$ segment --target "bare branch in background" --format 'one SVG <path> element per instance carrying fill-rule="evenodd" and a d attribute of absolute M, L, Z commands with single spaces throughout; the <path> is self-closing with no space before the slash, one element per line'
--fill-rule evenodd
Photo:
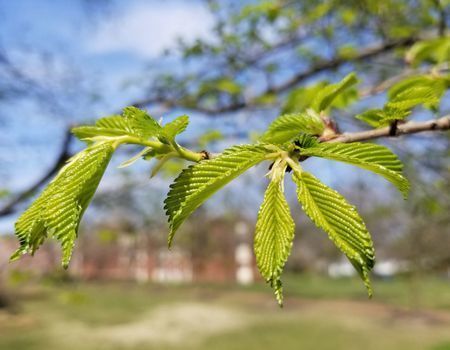
<path fill-rule="evenodd" d="M 404 124 L 398 124 L 395 135 L 390 135 L 390 126 L 382 128 L 365 131 L 342 134 L 335 138 L 328 141 L 333 142 L 349 143 L 354 142 L 365 141 L 385 137 L 397 137 L 403 135 L 432 131 L 450 130 L 450 115 L 447 115 L 438 119 L 421 122 L 417 122 L 411 121 Z"/>
<path fill-rule="evenodd" d="M 168 99 L 164 96 L 154 96 L 132 102 L 131 105 L 138 107 L 144 107 L 153 104 L 160 104 L 168 108 L 174 108 L 176 107 L 185 108 L 214 116 L 229 112 L 233 112 L 247 108 L 262 108 L 253 102 L 259 98 L 268 94 L 280 94 L 288 91 L 305 80 L 325 71 L 338 68 L 345 64 L 358 62 L 373 58 L 383 54 L 389 53 L 396 49 L 408 47 L 418 40 L 414 36 L 402 39 L 388 41 L 382 44 L 371 46 L 361 50 L 358 54 L 348 58 L 341 57 L 337 57 L 317 63 L 305 71 L 299 72 L 279 85 L 269 87 L 257 95 L 249 99 L 231 103 L 227 105 L 210 108 L 199 105 L 195 106 L 187 105 L 183 103 L 182 96 L 178 99 Z"/>
<path fill-rule="evenodd" d="M 26 200 L 31 196 L 43 185 L 54 176 L 57 172 L 71 156 L 69 150 L 70 143 L 73 136 L 70 132 L 70 128 L 65 131 L 64 140 L 61 149 L 57 158 L 51 168 L 46 171 L 38 180 L 26 189 L 22 191 L 17 194 L 5 205 L 0 209 L 0 217 L 10 215 L 16 211 L 19 204 Z"/>

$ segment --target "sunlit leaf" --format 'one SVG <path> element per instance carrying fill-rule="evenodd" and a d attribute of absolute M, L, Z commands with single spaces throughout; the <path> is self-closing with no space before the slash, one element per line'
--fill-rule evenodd
<path fill-rule="evenodd" d="M 311 110 L 309 110 L 303 113 L 282 115 L 277 118 L 271 123 L 266 132 L 262 135 L 261 140 L 268 143 L 281 144 L 285 143 L 300 135 L 302 133 L 306 133 L 314 135 L 321 135 L 324 130 L 324 124 L 318 114 Z"/>
<path fill-rule="evenodd" d="M 324 230 L 339 249 L 345 254 L 361 276 L 367 288 L 369 295 L 373 295 L 368 274 L 373 267 L 375 262 L 374 250 L 372 241 L 369 233 L 363 221 L 356 210 L 356 208 L 348 203 L 342 195 L 322 183 L 312 175 L 306 172 L 294 171 L 293 179 L 297 186 L 297 191 L 298 199 L 301 204 L 304 211 L 318 227 Z"/>
<path fill-rule="evenodd" d="M 82 126 L 72 128 L 72 133 L 78 138 L 82 140 L 89 139 L 101 136 L 111 137 L 128 136 L 136 137 L 142 139 L 146 139 L 158 136 L 162 129 L 158 123 L 144 111 L 134 107 L 128 107 L 124 109 L 123 116 L 117 115 L 112 116 L 99 119 L 95 124 L 95 126 Z"/>
<path fill-rule="evenodd" d="M 423 62 L 437 63 L 437 64 L 450 61 L 450 37 L 444 37 L 440 38 L 437 38 L 421 41 L 418 42 L 411 47 L 406 54 L 406 60 L 414 65 L 418 65 Z"/>
<path fill-rule="evenodd" d="M 126 107 L 123 112 L 124 117 L 127 121 L 128 126 L 130 130 L 133 134 L 137 135 L 141 138 L 146 139 L 150 137 L 158 136 L 162 129 L 158 122 L 148 114 L 144 111 L 135 107 Z"/>
<path fill-rule="evenodd" d="M 300 154 L 304 156 L 315 156 L 343 162 L 354 165 L 381 175 L 387 180 L 397 187 L 402 194 L 406 197 L 409 190 L 409 183 L 402 173 L 403 165 L 394 153 L 384 146 L 370 143 L 355 143 L 346 144 L 340 143 L 321 143 L 309 148 L 301 149 Z"/>
<path fill-rule="evenodd" d="M 311 108 L 318 112 L 322 111 L 328 108 L 333 101 L 335 99 L 346 90 L 352 86 L 358 83 L 357 74 L 351 73 L 345 77 L 338 83 L 329 85 L 321 89 L 314 98 L 311 105 Z"/>
<path fill-rule="evenodd" d="M 276 298 L 281 306 L 283 301 L 282 290 L 282 286 L 280 278 L 286 261 L 291 251 L 294 234 L 294 222 L 292 218 L 288 204 L 284 196 L 282 183 L 283 178 L 270 182 L 265 193 L 264 199 L 259 211 L 256 226 L 254 249 L 258 268 L 261 274 L 271 285 L 275 292 Z"/>
<path fill-rule="evenodd" d="M 160 133 L 159 139 L 164 142 L 167 143 L 174 141 L 175 137 L 186 129 L 189 123 L 189 118 L 187 115 L 183 115 L 178 117 L 171 122 L 168 123 L 164 125 Z"/>
<path fill-rule="evenodd" d="M 170 190 L 164 202 L 170 226 L 169 245 L 171 244 L 174 235 L 179 227 L 189 215 L 212 195 L 221 188 L 250 168 L 264 160 L 265 156 L 268 152 L 263 146 L 253 145 L 244 145 L 230 148 L 224 151 L 221 155 L 216 158 L 208 160 L 204 160 L 185 169 L 181 173 L 170 187 Z"/>
<path fill-rule="evenodd" d="M 20 216 L 15 225 L 16 233 L 20 243 L 20 247 L 10 259 L 14 260 L 27 253 L 33 254 L 48 236 L 56 239 L 61 243 L 63 252 L 62 265 L 67 268 L 71 256 L 81 218 L 97 188 L 114 150 L 110 143 L 104 142 L 94 145 L 75 155 L 60 171 L 56 177 L 26 211 Z"/>

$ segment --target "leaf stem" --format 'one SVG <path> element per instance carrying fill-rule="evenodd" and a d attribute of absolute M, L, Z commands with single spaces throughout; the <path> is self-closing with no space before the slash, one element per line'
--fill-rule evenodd
<path fill-rule="evenodd" d="M 178 154 L 180 158 L 195 162 L 198 162 L 204 159 L 204 154 L 201 152 L 197 152 L 189 150 L 178 145 L 170 144 L 170 145 L 154 140 L 143 140 L 136 137 L 130 136 L 124 136 L 116 138 L 116 147 L 121 144 L 132 144 L 150 147 L 151 148 L 159 153 L 167 154 L 174 151 Z"/>

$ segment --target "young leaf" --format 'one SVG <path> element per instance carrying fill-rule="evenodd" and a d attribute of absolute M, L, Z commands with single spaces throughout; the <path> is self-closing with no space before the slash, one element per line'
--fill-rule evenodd
<path fill-rule="evenodd" d="M 373 127 L 377 128 L 390 125 L 394 120 L 404 120 L 410 113 L 410 111 L 392 108 L 386 108 L 384 109 L 372 109 L 355 116 L 355 118 L 365 122 Z"/>
<path fill-rule="evenodd" d="M 267 131 L 262 135 L 261 139 L 263 142 L 277 144 L 282 144 L 290 141 L 301 133 L 307 133 L 313 135 L 321 135 L 324 130 L 324 124 L 318 114 L 312 110 L 308 110 L 303 113 L 282 115 L 275 119 L 269 126 Z"/>
<path fill-rule="evenodd" d="M 189 123 L 189 118 L 187 115 L 183 115 L 176 118 L 176 119 L 171 122 L 166 124 L 162 129 L 159 138 L 162 142 L 167 143 L 173 142 L 176 136 L 177 135 L 183 132 L 187 127 Z"/>
<path fill-rule="evenodd" d="M 56 177 L 28 209 L 20 216 L 15 225 L 16 234 L 20 242 L 20 246 L 10 259 L 14 260 L 27 253 L 33 254 L 48 236 L 55 238 L 61 243 L 63 252 L 62 265 L 67 268 L 71 255 L 81 218 L 95 192 L 97 187 L 113 153 L 114 149 L 111 143 L 104 142 L 95 144 L 74 156 L 60 171 Z"/>
<path fill-rule="evenodd" d="M 338 83 L 329 85 L 320 90 L 312 102 L 311 108 L 317 112 L 320 112 L 327 109 L 334 99 L 344 92 L 346 90 L 358 82 L 357 76 L 353 73 L 351 73 L 345 77 Z"/>
<path fill-rule="evenodd" d="M 385 115 L 385 111 L 382 109 L 371 109 L 373 110 L 368 110 L 362 113 L 355 116 L 355 118 L 364 122 L 368 124 L 373 127 L 377 128 L 382 126 L 386 126 L 384 125 Z"/>
<path fill-rule="evenodd" d="M 319 143 L 318 139 L 312 135 L 303 133 L 304 134 L 301 134 L 293 140 L 294 145 L 298 148 L 309 148 L 315 146 Z"/>
<path fill-rule="evenodd" d="M 95 126 L 84 126 L 76 127 L 72 128 L 72 132 L 75 136 L 81 140 L 98 136 L 120 136 L 132 133 L 131 132 L 128 127 L 127 122 L 122 116 L 118 115 L 112 115 L 114 116 L 105 117 L 96 121 Z"/>
<path fill-rule="evenodd" d="M 117 115 L 112 116 L 99 119 L 94 126 L 83 126 L 72 128 L 72 133 L 79 139 L 83 140 L 99 136 L 105 136 L 109 137 L 120 136 L 131 136 L 143 139 L 146 139 L 158 136 L 162 129 L 158 123 L 144 111 L 134 107 L 128 107 L 124 109 L 123 116 Z"/>
<path fill-rule="evenodd" d="M 450 85 L 449 79 L 445 77 L 439 77 L 431 75 L 418 75 L 403 80 L 392 86 L 388 92 L 388 100 L 383 109 L 379 109 L 369 110 L 356 116 L 356 118 L 365 122 L 374 127 L 380 127 L 389 125 L 395 120 L 403 120 L 410 115 L 413 108 L 421 104 L 425 107 L 434 110 L 439 109 L 440 99 Z"/>
<path fill-rule="evenodd" d="M 428 76 L 417 76 L 405 80 L 398 83 L 391 88 L 388 93 L 389 100 L 385 108 L 394 108 L 404 110 L 408 110 L 418 105 L 422 104 L 427 108 L 437 110 L 442 96 L 448 88 L 450 84 L 448 79 L 440 77 Z"/>
<path fill-rule="evenodd" d="M 328 85 L 326 81 L 322 81 L 315 84 L 308 86 L 302 86 L 295 89 L 291 91 L 287 97 L 285 102 L 282 108 L 282 113 L 285 114 L 299 113 L 311 107 L 311 103 L 315 97 L 322 89 Z"/>
<path fill-rule="evenodd" d="M 127 121 L 130 130 L 134 134 L 140 137 L 140 138 L 147 139 L 151 137 L 155 137 L 159 135 L 162 129 L 158 122 L 149 115 L 146 112 L 135 107 L 126 107 L 123 112 L 124 117 Z"/>
<path fill-rule="evenodd" d="M 406 54 L 406 61 L 416 66 L 425 61 L 438 64 L 443 62 L 450 61 L 450 37 L 442 37 L 418 42 L 412 46 L 410 50 Z"/>
<path fill-rule="evenodd" d="M 96 126 L 107 129 L 114 129 L 124 131 L 129 131 L 128 123 L 124 117 L 120 115 L 112 115 L 114 116 L 105 117 L 98 119 L 96 123 Z"/>
<path fill-rule="evenodd" d="M 282 292 L 282 286 L 280 278 L 286 261 L 290 253 L 294 236 L 294 222 L 292 218 L 288 204 L 284 196 L 282 183 L 283 177 L 280 179 L 273 179 L 269 184 L 265 194 L 264 199 L 259 211 L 257 220 L 254 247 L 257 264 L 259 271 L 266 281 L 270 283 L 275 292 L 278 302 L 281 306 L 283 301 Z"/>
<path fill-rule="evenodd" d="M 441 94 L 442 95 L 443 91 L 438 93 L 433 87 L 423 86 L 411 88 L 395 96 L 395 97 L 388 101 L 385 107 L 392 109 L 409 110 L 421 104 L 426 106 L 430 106 L 432 109 L 436 109 L 439 103 Z"/>
<path fill-rule="evenodd" d="M 218 157 L 208 160 L 204 160 L 183 170 L 170 187 L 170 190 L 166 199 L 164 208 L 168 217 L 170 228 L 169 238 L 168 241 L 170 246 L 176 231 L 188 216 L 214 193 L 253 166 L 264 160 L 265 156 L 268 152 L 264 146 L 256 145 L 244 145 L 232 147 L 226 150 Z"/>
<path fill-rule="evenodd" d="M 311 107 L 312 109 L 316 96 L 320 95 L 322 90 L 328 90 L 330 85 L 327 81 L 322 81 L 306 87 L 302 86 L 291 91 L 287 97 L 285 103 L 282 108 L 282 113 L 285 114 L 301 112 Z M 331 108 L 342 109 L 347 107 L 358 99 L 358 93 L 355 87 L 347 88 L 339 93 L 328 105 L 325 111 Z"/>
<path fill-rule="evenodd" d="M 304 211 L 318 227 L 324 230 L 339 249 L 345 254 L 361 276 L 367 288 L 370 297 L 372 295 L 372 291 L 368 274 L 374 265 L 375 261 L 373 244 L 369 233 L 363 221 L 357 212 L 355 207 L 349 204 L 339 193 L 325 185 L 312 175 L 306 172 L 294 171 L 293 179 L 297 186 L 297 191 L 298 199 L 301 204 Z"/>
<path fill-rule="evenodd" d="M 409 182 L 402 174 L 403 165 L 394 153 L 384 146 L 368 143 L 359 143 L 355 142 L 350 144 L 336 143 L 320 143 L 310 148 L 305 148 L 300 150 L 300 154 L 306 156 L 315 156 L 343 162 L 351 164 L 373 172 L 380 175 L 397 187 L 406 199 L 409 189 Z"/>
<path fill-rule="evenodd" d="M 225 92 L 231 95 L 235 95 L 241 93 L 242 89 L 242 86 L 235 81 L 229 78 L 222 78 L 216 81 L 215 81 L 213 85 L 216 89 L 220 91 Z"/>

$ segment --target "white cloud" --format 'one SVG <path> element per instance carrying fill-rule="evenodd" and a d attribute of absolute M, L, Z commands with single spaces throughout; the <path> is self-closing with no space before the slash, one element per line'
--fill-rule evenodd
<path fill-rule="evenodd" d="M 213 22 L 213 18 L 207 8 L 201 2 L 193 1 L 143 1 L 141 2 L 133 2 L 121 12 L 100 24 L 95 32 L 90 34 L 86 42 L 86 48 L 90 53 L 99 54 L 124 52 L 129 53 L 145 58 L 155 57 L 165 49 L 173 45 L 176 38 L 181 37 L 186 40 L 191 40 L 195 38 L 208 36 Z"/>

